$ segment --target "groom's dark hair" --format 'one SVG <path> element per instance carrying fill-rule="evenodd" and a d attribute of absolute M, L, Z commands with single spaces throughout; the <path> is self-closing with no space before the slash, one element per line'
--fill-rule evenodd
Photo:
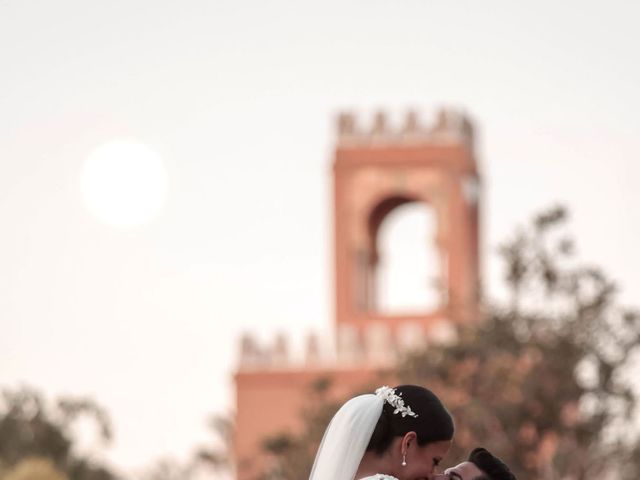
<path fill-rule="evenodd" d="M 401 396 L 405 404 L 410 407 L 417 417 L 407 415 L 403 417 L 401 413 L 394 414 L 395 408 L 385 401 L 382 413 L 377 423 L 366 451 L 373 451 L 380 456 L 388 449 L 394 437 L 402 436 L 411 431 L 417 432 L 417 443 L 421 446 L 432 442 L 452 440 L 454 432 L 454 423 L 450 414 L 436 395 L 431 391 L 423 387 L 415 385 L 402 385 L 395 388 L 397 394 Z"/>
<path fill-rule="evenodd" d="M 515 476 L 506 465 L 497 457 L 491 454 L 490 452 L 483 448 L 476 448 L 469 454 L 468 461 L 474 464 L 479 469 L 483 471 L 484 475 L 479 477 L 479 480 L 517 480 Z"/>

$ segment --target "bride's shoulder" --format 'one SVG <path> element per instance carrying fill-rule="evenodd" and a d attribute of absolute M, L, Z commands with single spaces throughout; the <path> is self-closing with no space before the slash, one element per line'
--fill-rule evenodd
<path fill-rule="evenodd" d="M 360 480 L 398 480 L 397 478 L 389 475 L 383 474 L 377 474 L 370 476 L 359 479 Z"/>

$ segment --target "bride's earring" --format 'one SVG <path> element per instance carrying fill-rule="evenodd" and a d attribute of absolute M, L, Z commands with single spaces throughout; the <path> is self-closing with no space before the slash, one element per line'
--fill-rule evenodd
<path fill-rule="evenodd" d="M 407 464 L 406 459 L 406 454 L 403 454 L 403 457 L 401 465 L 404 466 L 408 465 Z"/>

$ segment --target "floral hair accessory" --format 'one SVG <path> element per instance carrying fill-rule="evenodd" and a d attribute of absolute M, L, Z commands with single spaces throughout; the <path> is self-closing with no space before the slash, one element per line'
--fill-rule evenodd
<path fill-rule="evenodd" d="M 408 416 L 417 417 L 419 416 L 416 413 L 412 411 L 410 406 L 405 405 L 404 401 L 401 397 L 402 393 L 396 395 L 396 390 L 388 386 L 382 386 L 375 391 L 375 394 L 379 397 L 384 401 L 390 404 L 395 409 L 393 414 L 401 413 L 402 417 Z"/>

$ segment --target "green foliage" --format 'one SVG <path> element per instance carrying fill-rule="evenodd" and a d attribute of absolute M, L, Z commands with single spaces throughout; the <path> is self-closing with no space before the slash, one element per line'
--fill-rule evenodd
<path fill-rule="evenodd" d="M 583 480 L 602 477 L 607 471 L 622 480 L 635 479 L 640 475 L 640 446 L 636 430 L 628 427 L 637 409 L 637 397 L 630 382 L 633 357 L 640 342 L 640 316 L 637 312 L 618 307 L 614 283 L 599 269 L 578 264 L 573 257 L 573 243 L 562 235 L 567 213 L 561 208 L 554 208 L 535 217 L 528 227 L 522 229 L 499 249 L 505 268 L 506 301 L 483 304 L 482 319 L 472 324 L 457 325 L 457 340 L 447 344 L 431 344 L 405 358 L 395 372 L 399 383 L 424 384 L 439 394 L 456 419 L 456 436 L 449 463 L 461 461 L 474 446 L 485 446 L 503 458 L 520 478 Z M 318 443 L 336 404 L 316 405 L 305 417 L 305 428 L 301 434 L 265 444 L 277 468 L 270 470 L 266 478 L 299 479 L 308 475 Z"/>
<path fill-rule="evenodd" d="M 106 468 L 75 452 L 74 445 L 73 424 L 82 418 L 90 418 L 97 427 L 99 438 L 106 443 L 111 439 L 111 429 L 108 417 L 101 407 L 89 399 L 63 398 L 52 404 L 48 403 L 38 391 L 26 388 L 4 390 L 0 399 L 0 479 L 21 478 L 32 478 L 28 475 L 41 475 L 48 467 L 71 480 L 111 480 L 116 477 Z"/>

